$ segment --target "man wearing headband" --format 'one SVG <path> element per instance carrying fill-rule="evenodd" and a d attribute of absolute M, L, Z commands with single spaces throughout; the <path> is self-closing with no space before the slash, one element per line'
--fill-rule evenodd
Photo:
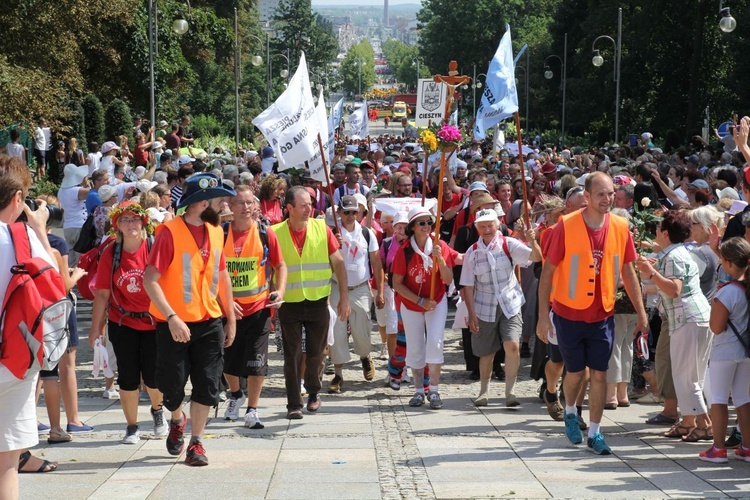
<path fill-rule="evenodd" d="M 177 456 L 183 452 L 187 418 L 182 410 L 185 384 L 189 374 L 192 385 L 190 410 L 192 423 L 192 435 L 186 456 L 186 464 L 193 466 L 209 465 L 201 440 L 210 408 L 218 404 L 223 363 L 223 347 L 231 346 L 235 335 L 235 312 L 233 304 L 232 285 L 223 252 L 224 238 L 222 229 L 218 226 L 221 201 L 237 194 L 234 190 L 224 187 L 219 177 L 211 173 L 199 173 L 187 179 L 177 208 L 187 207 L 183 215 L 161 225 L 151 253 L 144 277 L 144 285 L 152 302 L 150 312 L 157 322 L 157 359 L 156 378 L 158 389 L 164 394 L 164 406 L 172 413 L 166 445 L 169 454 Z M 222 327 L 222 316 L 226 316 L 226 325 Z"/>

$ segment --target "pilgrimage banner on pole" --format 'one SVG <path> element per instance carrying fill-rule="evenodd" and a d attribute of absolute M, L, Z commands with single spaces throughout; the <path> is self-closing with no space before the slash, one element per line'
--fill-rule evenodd
<path fill-rule="evenodd" d="M 356 135 L 360 139 L 367 137 L 369 134 L 369 129 L 367 101 L 365 99 L 361 107 L 360 107 L 350 114 L 349 120 L 350 138 Z"/>
<path fill-rule="evenodd" d="M 344 98 L 342 97 L 332 108 L 328 120 L 328 141 L 329 149 L 328 153 L 330 158 L 335 157 L 335 132 L 340 126 L 343 115 L 344 105 Z"/>
<path fill-rule="evenodd" d="M 271 106 L 255 118 L 252 122 L 263 134 L 274 151 L 279 165 L 279 170 L 283 170 L 303 164 L 318 153 L 317 135 L 319 131 L 319 124 L 316 116 L 315 101 L 312 96 L 307 67 L 304 53 L 301 53 L 299 66 L 290 80 L 287 88 Z"/>
<path fill-rule="evenodd" d="M 326 171 L 324 168 L 323 159 L 328 166 L 330 160 L 329 151 L 329 140 L 328 119 L 326 115 L 326 104 L 321 90 L 316 108 L 316 115 L 320 130 L 319 136 L 324 142 L 321 148 L 317 146 L 317 138 L 315 138 L 316 152 L 308 161 L 309 170 L 312 178 L 321 182 L 323 186 L 327 186 L 328 182 Z M 321 158 L 321 150 L 325 152 L 325 159 Z"/>
<path fill-rule="evenodd" d="M 419 128 L 428 127 L 430 123 L 439 123 L 443 120 L 443 116 L 447 95 L 447 84 L 436 82 L 432 79 L 419 79 L 415 115 L 415 126 Z"/>

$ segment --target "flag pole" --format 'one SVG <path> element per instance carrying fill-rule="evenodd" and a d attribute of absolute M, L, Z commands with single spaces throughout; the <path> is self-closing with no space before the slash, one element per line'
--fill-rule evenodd
<path fill-rule="evenodd" d="M 421 206 L 424 207 L 426 200 L 426 188 L 428 181 L 428 156 L 427 152 L 423 149 L 425 155 L 423 164 L 422 187 L 422 193 Z M 431 118 L 428 122 L 428 129 L 431 125 Z"/>
<path fill-rule="evenodd" d="M 522 136 L 520 124 L 520 116 L 518 110 L 515 113 L 515 120 L 517 133 L 518 147 L 519 160 L 521 171 L 521 175 L 523 195 L 523 210 L 524 216 L 523 218 L 526 229 L 531 228 L 528 210 L 528 201 L 527 186 L 525 176 L 525 169 L 522 145 Z"/>
<path fill-rule="evenodd" d="M 337 233 L 341 234 L 339 223 L 336 213 L 336 208 L 334 202 L 333 203 L 334 198 L 333 194 L 332 183 L 329 176 L 327 163 L 326 163 L 322 140 L 320 132 L 318 132 L 317 136 L 321 157 L 325 179 L 327 180 L 327 188 L 330 199 L 335 228 Z"/>

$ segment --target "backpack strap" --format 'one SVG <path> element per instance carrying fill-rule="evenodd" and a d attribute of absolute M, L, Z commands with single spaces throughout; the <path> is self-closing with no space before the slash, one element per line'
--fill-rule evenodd
<path fill-rule="evenodd" d="M 9 232 L 11 237 L 12 245 L 15 253 L 16 263 L 20 263 L 31 258 L 31 247 L 26 224 L 23 222 L 15 222 L 8 225 Z"/>
<path fill-rule="evenodd" d="M 733 332 L 740 343 L 743 347 L 747 357 L 750 357 L 750 345 L 747 340 L 744 339 L 736 327 L 730 319 L 728 319 L 727 324 Z M 727 282 L 725 286 L 728 285 L 733 284 L 739 287 L 744 291 L 747 289 L 744 283 L 737 280 L 732 280 Z M 750 324 L 747 325 L 750 326 Z"/>
<path fill-rule="evenodd" d="M 508 258 L 512 266 L 514 265 L 513 262 L 512 258 L 510 254 L 509 249 L 506 238 L 505 237 L 502 233 L 498 233 L 500 237 L 502 245 L 502 247 L 504 252 Z"/>

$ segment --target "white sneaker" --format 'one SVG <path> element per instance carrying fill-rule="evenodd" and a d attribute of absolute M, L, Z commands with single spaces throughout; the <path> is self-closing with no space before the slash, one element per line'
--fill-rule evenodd
<path fill-rule="evenodd" d="M 150 409 L 154 424 L 154 437 L 166 437 L 168 434 L 168 427 L 166 421 L 164 417 L 164 411 L 163 407 L 158 410 Z"/>
<path fill-rule="evenodd" d="M 258 413 L 256 409 L 250 409 L 246 414 L 244 418 L 244 426 L 251 429 L 263 429 L 264 426 L 259 418 Z"/>
<path fill-rule="evenodd" d="M 302 396 L 306 395 L 307 393 L 307 391 L 304 384 L 304 380 L 301 380 L 300 385 L 300 391 Z"/>
<path fill-rule="evenodd" d="M 381 346 L 380 355 L 381 356 L 379 356 L 381 360 L 386 360 L 388 359 L 388 355 L 387 344 L 383 343 Z"/>
<path fill-rule="evenodd" d="M 101 396 L 105 399 L 114 400 L 120 399 L 120 395 L 118 391 L 113 386 L 108 389 L 105 388 L 104 392 L 103 390 L 103 396 Z"/>
<path fill-rule="evenodd" d="M 140 439 L 140 435 L 137 424 L 132 426 L 127 426 L 126 434 L 121 441 L 124 444 L 137 444 Z"/>
<path fill-rule="evenodd" d="M 243 405 L 246 400 L 244 393 L 241 397 L 237 399 L 230 395 L 228 401 L 226 410 L 224 416 L 225 420 L 231 420 L 233 421 L 239 419 L 239 412 Z"/>

